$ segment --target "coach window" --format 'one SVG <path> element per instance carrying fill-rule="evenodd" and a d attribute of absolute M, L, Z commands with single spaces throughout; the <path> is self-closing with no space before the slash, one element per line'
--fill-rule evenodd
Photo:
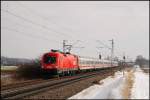
<path fill-rule="evenodd" d="M 91 61 L 91 64 L 94 64 L 94 61 Z"/>
<path fill-rule="evenodd" d="M 90 64 L 90 61 L 87 61 L 87 64 Z"/>
<path fill-rule="evenodd" d="M 92 64 L 94 62 L 91 61 L 88 63 Z"/>
<path fill-rule="evenodd" d="M 87 62 L 90 64 L 91 64 L 91 61 Z"/>
<path fill-rule="evenodd" d="M 85 64 L 88 64 L 88 61 L 85 61 Z"/>
<path fill-rule="evenodd" d="M 82 61 L 82 64 L 84 64 L 84 61 Z"/>
<path fill-rule="evenodd" d="M 85 65 L 87 64 L 87 61 L 84 61 Z"/>
<path fill-rule="evenodd" d="M 80 64 L 83 64 L 83 62 L 84 61 L 80 60 Z"/>
<path fill-rule="evenodd" d="M 82 64 L 82 61 L 78 62 L 81 64 Z"/>
<path fill-rule="evenodd" d="M 84 62 L 85 66 L 87 64 L 85 60 Z"/>
<path fill-rule="evenodd" d="M 81 60 L 80 59 L 79 64 L 83 64 L 83 61 Z"/>
<path fill-rule="evenodd" d="M 82 61 L 83 66 L 84 65 L 84 61 Z"/>
<path fill-rule="evenodd" d="M 93 64 L 96 64 L 96 61 L 93 61 Z"/>

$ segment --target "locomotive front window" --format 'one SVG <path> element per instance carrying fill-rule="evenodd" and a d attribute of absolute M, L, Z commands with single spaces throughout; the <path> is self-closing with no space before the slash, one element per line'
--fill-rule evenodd
<path fill-rule="evenodd" d="M 52 56 L 46 55 L 44 59 L 44 63 L 48 64 L 52 64 L 56 63 L 56 57 Z"/>

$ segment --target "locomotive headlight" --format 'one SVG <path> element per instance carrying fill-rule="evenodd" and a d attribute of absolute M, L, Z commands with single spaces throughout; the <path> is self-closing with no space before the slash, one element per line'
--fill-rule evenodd
<path fill-rule="evenodd" d="M 44 68 L 44 66 L 41 66 L 41 68 Z"/>
<path fill-rule="evenodd" d="M 54 66 L 57 68 L 58 68 L 58 66 Z"/>

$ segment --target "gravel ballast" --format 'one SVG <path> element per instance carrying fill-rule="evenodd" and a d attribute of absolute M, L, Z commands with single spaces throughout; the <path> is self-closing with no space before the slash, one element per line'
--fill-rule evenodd
<path fill-rule="evenodd" d="M 79 81 L 65 86 L 50 90 L 30 96 L 23 98 L 26 99 L 66 99 L 85 89 L 94 84 L 98 84 L 99 81 L 109 76 L 113 76 L 114 74 L 117 70 L 117 69 L 113 70 L 106 70 L 105 73 L 98 75 L 94 77 Z"/>

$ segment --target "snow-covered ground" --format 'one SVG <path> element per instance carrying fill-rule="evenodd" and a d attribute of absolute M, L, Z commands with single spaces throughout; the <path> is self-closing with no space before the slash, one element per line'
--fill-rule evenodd
<path fill-rule="evenodd" d="M 125 94 L 130 94 L 131 97 L 128 98 L 136 99 L 140 99 L 144 98 L 145 99 L 149 99 L 149 75 L 142 72 L 139 67 L 136 66 L 134 70 L 134 67 L 133 70 L 129 71 L 132 73 L 133 80 L 132 85 L 133 85 L 130 91 L 126 90 L 126 88 L 129 82 L 127 82 L 129 72 L 126 71 L 124 76 L 123 73 L 124 72 L 116 72 L 114 76 L 111 76 L 101 81 L 99 82 L 104 84 L 97 84 L 90 87 L 84 90 L 69 98 L 70 99 L 126 99 L 124 95 Z M 130 92 L 131 93 L 126 93 L 126 92 Z M 130 87 L 129 85 L 128 87 Z"/>
<path fill-rule="evenodd" d="M 132 93 L 131 98 L 132 99 L 149 99 L 149 75 L 144 73 L 143 72 L 139 67 L 137 68 L 136 69 L 136 70 L 134 74 L 135 78 L 132 90 L 131 95 Z"/>
<path fill-rule="evenodd" d="M 104 83 L 101 85 L 94 85 L 86 89 L 75 95 L 68 99 L 105 99 L 114 98 L 116 97 L 121 98 L 120 94 L 118 92 L 122 86 L 122 84 L 124 81 L 123 74 L 121 72 L 117 72 L 116 74 L 115 72 L 115 76 L 109 77 L 101 81 L 101 83 Z"/>
<path fill-rule="evenodd" d="M 1 70 L 16 70 L 18 67 L 19 66 L 1 66 Z"/>

